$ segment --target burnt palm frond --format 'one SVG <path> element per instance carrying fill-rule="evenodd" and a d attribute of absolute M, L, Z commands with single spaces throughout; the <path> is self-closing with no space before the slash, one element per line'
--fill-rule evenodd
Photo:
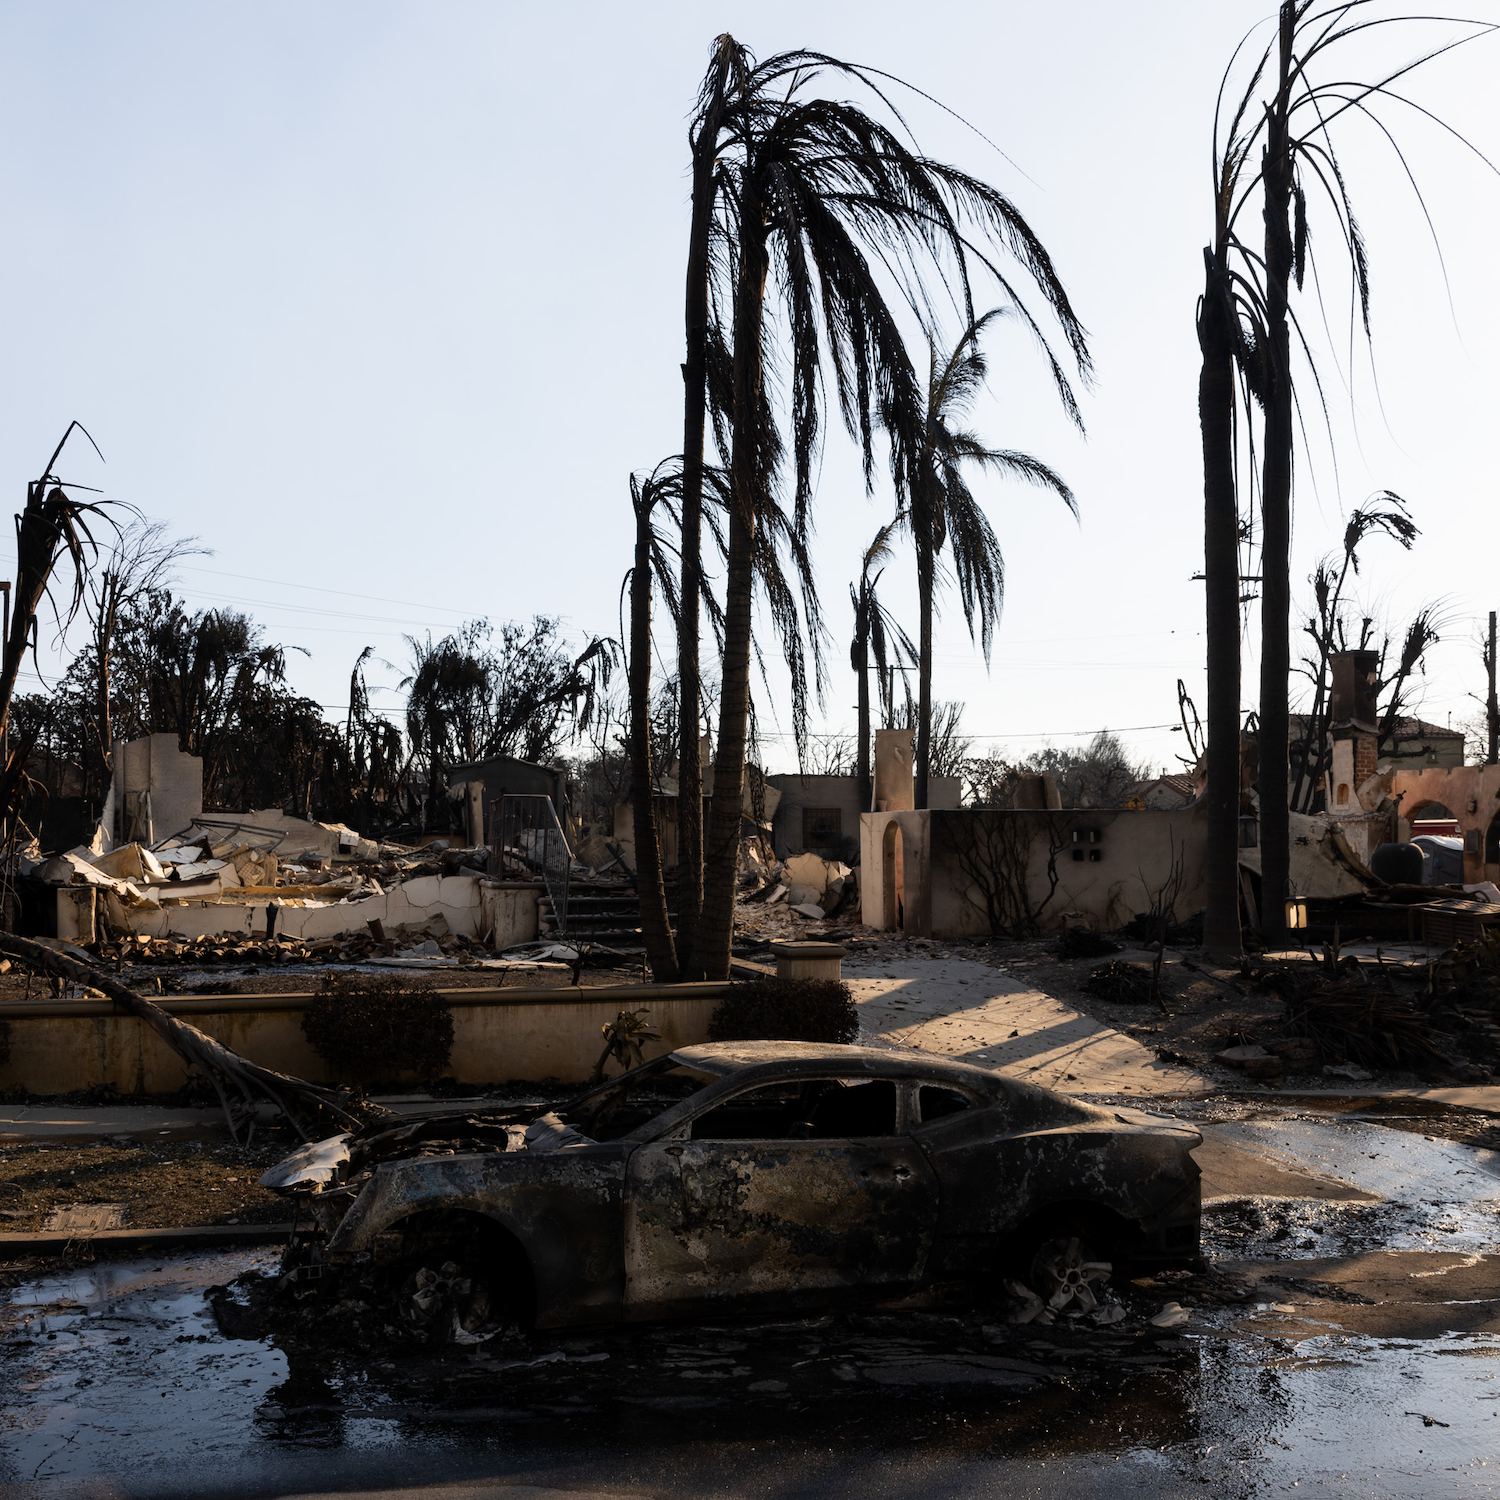
<path fill-rule="evenodd" d="M 935 342 L 929 339 L 929 370 L 924 421 L 912 464 L 908 506 L 901 515 L 916 550 L 919 603 L 921 609 L 917 766 L 918 806 L 925 806 L 931 743 L 931 636 L 943 556 L 946 552 L 972 641 L 979 639 L 987 665 L 1004 597 L 1005 567 L 1000 542 L 985 510 L 969 484 L 969 471 L 976 468 L 1054 492 L 1076 518 L 1078 501 L 1066 482 L 1042 460 L 1017 450 L 991 448 L 963 425 L 989 375 L 981 340 L 984 333 L 1011 310 L 1002 305 L 972 322 L 952 350 L 941 355 Z"/>
<path fill-rule="evenodd" d="M 85 602 L 88 571 L 100 551 L 89 522 L 102 519 L 111 526 L 106 501 L 79 501 L 68 490 L 84 487 L 65 483 L 54 471 L 73 430 L 81 431 L 98 453 L 97 444 L 76 420 L 69 425 L 40 476 L 28 484 L 26 506 L 15 518 L 16 538 L 15 580 L 10 625 L 0 666 L 0 736 L 7 730 L 18 675 L 28 650 L 35 653 L 38 639 L 38 613 L 44 599 L 51 599 L 59 630 L 65 631 Z M 0 773 L 0 814 L 9 820 L 22 785 L 24 762 L 16 746 Z M 55 593 L 58 564 L 65 564 L 62 597 Z"/>

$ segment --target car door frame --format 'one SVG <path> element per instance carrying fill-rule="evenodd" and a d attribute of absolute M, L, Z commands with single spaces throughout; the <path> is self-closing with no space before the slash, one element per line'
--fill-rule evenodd
<path fill-rule="evenodd" d="M 908 1077 L 859 1069 L 848 1073 L 827 1062 L 817 1070 L 756 1068 L 749 1077 L 728 1078 L 666 1114 L 651 1138 L 636 1145 L 627 1160 L 623 1210 L 626 1321 L 723 1311 L 792 1308 L 899 1294 L 923 1281 L 941 1210 L 938 1175 L 910 1131 L 914 1095 Z M 787 1220 L 794 1232 L 781 1237 L 819 1248 L 835 1243 L 842 1255 L 857 1256 L 859 1245 L 875 1241 L 890 1255 L 904 1255 L 892 1274 L 859 1276 L 857 1266 L 825 1267 L 786 1264 L 779 1273 L 755 1260 L 756 1273 L 746 1270 L 748 1245 L 739 1245 L 723 1275 L 710 1272 L 712 1252 L 741 1225 L 752 1233 L 766 1206 L 756 1174 L 800 1158 L 818 1169 L 822 1182 L 847 1183 L 852 1172 L 867 1173 L 860 1215 L 835 1240 L 815 1224 Z M 891 1135 L 797 1140 L 692 1141 L 693 1123 L 712 1111 L 764 1086 L 823 1077 L 889 1082 L 894 1087 L 896 1117 Z M 693 1180 L 705 1161 L 734 1178 L 733 1185 Z M 910 1246 L 902 1246 L 890 1220 L 906 1216 L 915 1228 Z M 891 1164 L 889 1182 L 879 1170 L 881 1155 Z M 895 1213 L 881 1210 L 899 1196 Z M 832 1170 L 839 1157 L 847 1170 Z"/>

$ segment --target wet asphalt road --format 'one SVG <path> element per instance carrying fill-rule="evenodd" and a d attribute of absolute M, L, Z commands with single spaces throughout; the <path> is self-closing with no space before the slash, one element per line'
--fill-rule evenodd
<path fill-rule="evenodd" d="M 1346 1175 L 1383 1172 L 1381 1202 L 1338 1205 L 1263 1201 L 1212 1217 L 1208 1244 L 1230 1274 L 1125 1290 L 1129 1318 L 1110 1328 L 1001 1326 L 992 1309 L 922 1310 L 493 1341 L 437 1354 L 362 1350 L 358 1308 L 347 1348 L 223 1336 L 204 1297 L 208 1287 L 275 1263 L 274 1251 L 105 1263 L 25 1283 L 10 1292 L 1 1352 L 0 1497 L 171 1497 L 386 1493 L 534 1498 L 538 1492 L 648 1496 L 1221 1496 L 1225 1499 L 1311 1491 L 1330 1496 L 1484 1495 L 1500 1491 L 1500 1280 L 1489 1195 L 1500 1190 L 1490 1153 L 1372 1122 L 1243 1113 L 1223 1121 L 1236 1141 L 1265 1130 L 1284 1158 Z M 1190 1306 L 1186 1326 L 1156 1330 L 1148 1319 L 1169 1297 Z"/>

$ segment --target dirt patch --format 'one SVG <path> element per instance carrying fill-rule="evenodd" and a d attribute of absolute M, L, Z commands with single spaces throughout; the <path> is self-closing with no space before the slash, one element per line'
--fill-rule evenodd
<path fill-rule="evenodd" d="M 39 1232 L 49 1212 L 69 1205 L 96 1202 L 126 1202 L 125 1228 L 158 1228 L 287 1222 L 289 1206 L 285 1199 L 257 1186 L 256 1178 L 290 1149 L 290 1137 L 243 1149 L 213 1141 L 164 1141 L 155 1145 L 120 1136 L 121 1145 L 97 1141 L 29 1141 L 0 1145 L 0 1228 L 5 1232 Z"/>

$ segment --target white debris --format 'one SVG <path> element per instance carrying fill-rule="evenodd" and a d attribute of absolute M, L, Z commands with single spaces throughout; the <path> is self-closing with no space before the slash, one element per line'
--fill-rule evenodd
<path fill-rule="evenodd" d="M 301 1186 L 315 1189 L 336 1180 L 349 1158 L 350 1133 L 343 1133 L 327 1139 L 302 1146 L 264 1173 L 259 1179 L 260 1186 L 274 1190 L 283 1190 Z"/>
<path fill-rule="evenodd" d="M 1153 1326 L 1160 1328 L 1176 1327 L 1189 1322 L 1190 1313 L 1175 1301 L 1168 1301 L 1163 1307 L 1150 1321 Z"/>
<path fill-rule="evenodd" d="M 527 1128 L 525 1134 L 525 1149 L 535 1152 L 548 1152 L 579 1147 L 594 1144 L 592 1140 L 563 1122 L 553 1111 L 542 1115 Z"/>

